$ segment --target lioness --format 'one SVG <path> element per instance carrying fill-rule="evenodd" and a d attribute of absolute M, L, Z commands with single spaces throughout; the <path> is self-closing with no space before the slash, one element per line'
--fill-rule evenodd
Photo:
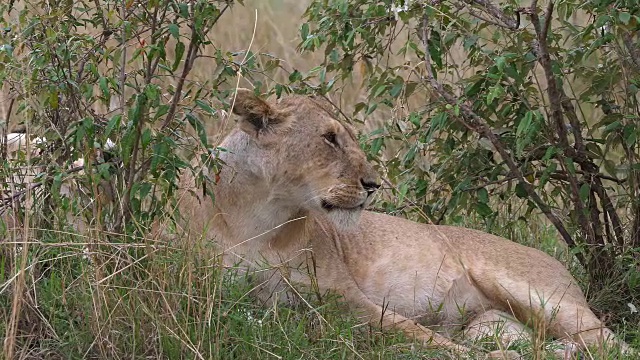
<path fill-rule="evenodd" d="M 239 116 L 237 127 L 219 145 L 225 149 L 219 156 L 225 163 L 214 190 L 215 204 L 208 200 L 185 196 L 181 203 L 182 211 L 191 221 L 190 227 L 199 231 L 204 228 L 222 247 L 226 264 L 239 264 L 253 269 L 270 267 L 271 271 L 260 271 L 254 275 L 259 278 L 258 296 L 265 300 L 271 296 L 286 300 L 291 296 L 288 287 L 292 284 L 311 286 L 339 293 L 352 307 L 373 324 L 401 330 L 421 343 L 461 351 L 468 350 L 444 335 L 475 322 L 475 318 L 513 318 L 513 328 L 523 328 L 522 323 L 534 325 L 554 337 L 574 342 L 581 346 L 614 342 L 625 348 L 592 312 L 575 280 L 559 261 L 542 252 L 484 232 L 459 227 L 426 225 L 387 215 L 364 210 L 379 186 L 378 177 L 359 147 L 353 131 L 334 117 L 327 103 L 311 97 L 293 96 L 283 98 L 276 104 L 260 99 L 250 90 L 238 89 L 232 111 Z M 427 326 L 445 330 L 438 333 Z"/>

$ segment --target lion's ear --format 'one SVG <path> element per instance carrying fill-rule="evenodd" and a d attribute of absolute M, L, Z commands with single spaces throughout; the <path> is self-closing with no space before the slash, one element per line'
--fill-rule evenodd
<path fill-rule="evenodd" d="M 238 127 L 245 132 L 251 135 L 257 135 L 274 129 L 287 118 L 271 105 L 256 95 L 252 90 L 240 88 L 236 91 L 235 102 L 231 99 L 233 107 L 232 112 L 240 116 Z"/>

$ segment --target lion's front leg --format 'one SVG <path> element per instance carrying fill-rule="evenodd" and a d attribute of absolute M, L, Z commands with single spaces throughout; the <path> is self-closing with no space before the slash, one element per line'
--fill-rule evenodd
<path fill-rule="evenodd" d="M 428 348 L 441 348 L 451 350 L 459 354 L 468 353 L 470 349 L 462 345 L 458 344 L 450 339 L 430 329 L 415 322 L 415 321 L 390 310 L 386 310 L 373 302 L 356 287 L 351 287 L 341 291 L 346 300 L 357 312 L 362 317 L 366 319 L 372 326 L 379 326 L 383 329 L 396 329 L 401 331 L 408 337 Z"/>

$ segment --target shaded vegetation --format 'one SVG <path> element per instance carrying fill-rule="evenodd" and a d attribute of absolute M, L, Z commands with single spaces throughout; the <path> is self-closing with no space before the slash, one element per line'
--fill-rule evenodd
<path fill-rule="evenodd" d="M 639 47 L 639 6 L 623 0 L 521 4 L 507 1 L 488 6 L 486 1 L 311 1 L 302 21 L 290 13 L 299 2 L 281 1 L 260 2 L 262 18 L 241 1 L 60 1 L 28 0 L 0 3 L 0 136 L 18 129 L 47 140 L 10 162 L 1 146 L 0 173 L 0 331 L 6 358 L 153 358 L 242 359 L 443 358 L 446 354 L 414 347 L 406 338 L 358 323 L 332 297 L 297 308 L 261 308 L 248 293 L 251 287 L 242 274 L 224 270 L 208 237 L 182 233 L 173 204 L 179 176 L 191 171 L 211 187 L 222 164 L 199 165 L 222 149 L 215 147 L 227 127 L 228 96 L 239 83 L 278 96 L 288 92 L 328 94 L 352 123 L 362 123 L 362 145 L 383 174 L 387 188 L 375 206 L 384 211 L 425 221 L 481 228 L 552 253 L 565 262 L 582 282 L 594 308 L 632 344 L 638 342 L 640 215 L 637 136 Z M 33 185 L 9 189 L 9 180 L 24 167 L 35 166 Z M 520 344 L 517 350 L 529 358 L 548 358 L 545 347 Z M 269 22 L 272 30 L 294 22 L 300 35 L 265 30 L 261 22 Z M 79 192 L 70 195 L 63 190 L 73 180 Z M 8 213 L 20 220 L 20 227 L 4 221 Z M 85 158 L 83 169 L 71 166 L 80 158 Z M 204 152 L 200 162 L 192 161 L 197 151 Z M 496 348 L 490 338 L 483 348 Z"/>

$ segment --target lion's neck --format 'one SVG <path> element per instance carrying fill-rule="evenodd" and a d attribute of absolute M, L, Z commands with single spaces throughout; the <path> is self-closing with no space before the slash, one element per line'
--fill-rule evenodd
<path fill-rule="evenodd" d="M 217 197 L 216 202 L 216 213 L 220 214 L 220 220 L 216 226 L 221 233 L 226 234 L 226 242 L 237 243 L 248 241 L 264 244 L 270 242 L 281 233 L 284 231 L 290 231 L 291 224 L 304 222 L 307 215 L 302 212 L 289 211 L 285 210 L 278 211 L 274 211 L 275 205 L 270 201 L 260 201 L 253 200 L 242 203 L 230 204 L 226 204 Z M 237 194 L 241 196 L 244 194 Z"/>
<path fill-rule="evenodd" d="M 277 192 L 277 187 L 265 177 L 264 168 L 269 166 L 268 159 L 255 155 L 262 152 L 258 149 L 253 149 L 254 145 L 243 132 L 237 132 L 229 137 L 221 146 L 229 150 L 219 156 L 226 164 L 220 174 L 220 179 L 215 189 L 216 200 L 215 205 L 219 218 L 214 224 L 217 231 L 223 235 L 226 246 L 238 246 L 238 244 L 245 244 L 252 249 L 258 250 L 267 246 L 270 248 L 293 245 L 297 243 L 306 241 L 306 227 L 308 214 L 300 209 L 299 205 L 290 203 L 287 194 L 281 194 Z M 245 156 L 252 153 L 252 157 Z"/>

